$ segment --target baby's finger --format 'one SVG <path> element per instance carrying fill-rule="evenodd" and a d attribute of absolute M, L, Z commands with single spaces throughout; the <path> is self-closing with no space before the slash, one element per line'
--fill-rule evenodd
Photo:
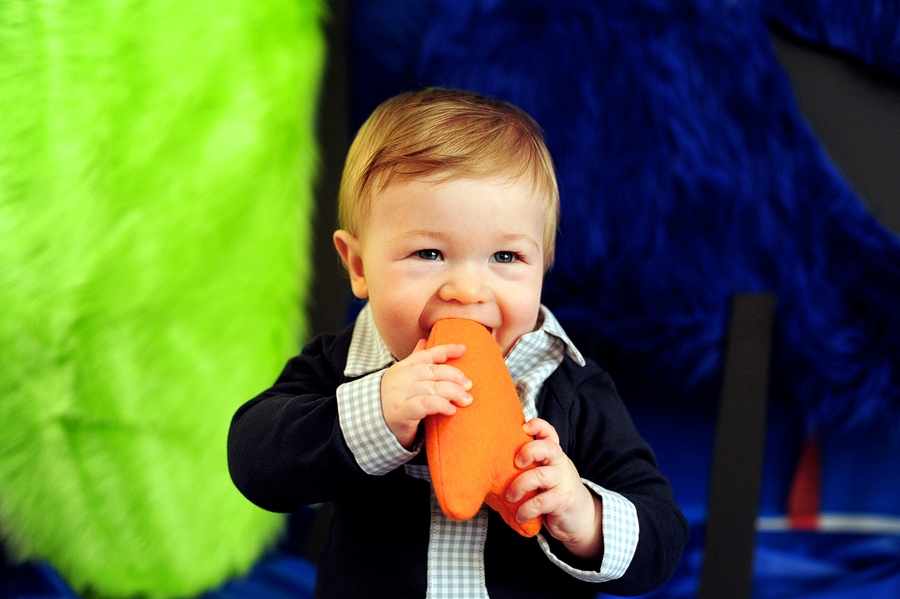
<path fill-rule="evenodd" d="M 446 399 L 460 406 L 469 405 L 473 399 L 468 390 L 471 386 L 471 382 L 467 386 L 456 381 L 432 380 L 421 381 L 414 385 L 412 389 L 413 397 L 418 396 L 434 396 Z"/>
<path fill-rule="evenodd" d="M 559 437 L 557 432 L 553 426 L 548 422 L 540 418 L 534 418 L 523 425 L 523 427 L 526 433 L 538 439 L 548 439 L 557 444 L 559 444 Z"/>
<path fill-rule="evenodd" d="M 522 503 L 516 513 L 516 521 L 520 523 L 524 523 L 534 518 L 542 515 L 548 513 L 544 505 L 545 501 L 542 497 L 542 495 L 538 495 L 527 501 Z"/>
<path fill-rule="evenodd" d="M 546 439 L 542 439 L 526 443 L 519 451 L 515 458 L 515 466 L 520 469 L 524 469 L 536 463 L 540 465 L 550 465 L 557 466 L 565 463 L 568 459 L 558 444 Z"/>
<path fill-rule="evenodd" d="M 448 360 L 461 357 L 465 352 L 467 346 L 460 344 L 446 344 L 435 346 L 424 351 L 426 352 L 434 363 L 441 364 Z"/>
<path fill-rule="evenodd" d="M 446 382 L 452 383 L 457 385 L 466 391 L 472 388 L 472 383 L 461 370 L 453 366 L 442 364 L 417 364 L 410 368 L 410 376 L 412 381 L 419 381 L 427 383 Z"/>
<path fill-rule="evenodd" d="M 455 414 L 457 408 L 451 401 L 446 398 L 434 395 L 425 394 L 412 397 L 401 405 L 398 410 L 398 414 L 402 420 L 413 422 L 417 422 L 428 416 L 436 414 L 441 414 L 449 416 Z"/>
<path fill-rule="evenodd" d="M 507 501 L 514 502 L 518 501 L 529 492 L 552 488 L 559 484 L 561 480 L 561 474 L 557 468 L 540 467 L 528 470 L 518 475 L 512 482 L 508 488 L 506 496 Z"/>
<path fill-rule="evenodd" d="M 550 515 L 561 510 L 562 506 L 561 497 L 562 494 L 549 490 L 538 494 L 521 504 L 516 514 L 516 520 L 521 523 L 527 522 L 533 518 L 543 515 Z"/>
<path fill-rule="evenodd" d="M 415 347 L 409 356 L 408 356 L 397 363 L 410 365 L 419 364 L 427 364 L 434 363 L 430 350 L 426 350 L 427 340 L 423 339 L 419 339 Z"/>

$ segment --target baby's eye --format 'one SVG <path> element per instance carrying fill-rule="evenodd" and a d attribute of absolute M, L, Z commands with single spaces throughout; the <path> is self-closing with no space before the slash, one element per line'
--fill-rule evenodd
<path fill-rule="evenodd" d="M 516 258 L 516 254 L 514 252 L 506 251 L 500 251 L 493 254 L 492 259 L 494 262 L 503 263 L 509 263 L 514 262 Z"/>
<path fill-rule="evenodd" d="M 417 257 L 423 260 L 440 260 L 442 256 L 440 251 L 435 249 L 424 249 L 416 252 Z"/>

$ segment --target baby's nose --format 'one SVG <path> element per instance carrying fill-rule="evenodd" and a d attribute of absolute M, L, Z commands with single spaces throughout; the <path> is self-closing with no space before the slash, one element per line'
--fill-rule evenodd
<path fill-rule="evenodd" d="M 444 301 L 455 301 L 464 304 L 473 304 L 486 302 L 488 298 L 487 288 L 482 279 L 474 272 L 466 268 L 461 268 L 454 271 L 447 279 L 441 287 L 439 294 L 440 298 Z"/>

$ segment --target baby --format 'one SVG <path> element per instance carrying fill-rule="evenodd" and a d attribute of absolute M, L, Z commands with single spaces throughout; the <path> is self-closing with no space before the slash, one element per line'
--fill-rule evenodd
<path fill-rule="evenodd" d="M 540 303 L 543 277 L 553 260 L 559 198 L 552 162 L 536 122 L 509 103 L 458 90 L 432 89 L 397 96 L 379 106 L 359 131 L 347 157 L 339 198 L 340 227 L 333 242 L 348 272 L 354 296 L 368 300 L 353 325 L 339 335 L 321 335 L 289 362 L 274 386 L 240 408 L 233 420 L 227 449 L 234 484 L 254 503 L 272 511 L 292 511 L 311 503 L 334 502 L 335 514 L 317 574 L 317 595 L 323 597 L 480 597 L 594 597 L 597 593 L 640 594 L 660 586 L 674 571 L 687 537 L 687 525 L 647 444 L 639 437 L 608 375 L 575 348 L 550 311 Z M 451 415 L 472 402 L 470 380 L 445 361 L 463 355 L 464 345 L 424 346 L 433 324 L 446 317 L 471 318 L 487 327 L 498 344 L 519 392 L 528 434 L 534 437 L 515 457 L 517 467 L 538 465 L 515 478 L 506 497 L 515 502 L 531 490 L 538 493 L 519 507 L 518 521 L 544 515 L 545 530 L 535 539 L 520 537 L 486 506 L 471 521 L 455 522 L 442 515 L 431 488 L 422 448 L 422 419 L 433 414 Z"/>

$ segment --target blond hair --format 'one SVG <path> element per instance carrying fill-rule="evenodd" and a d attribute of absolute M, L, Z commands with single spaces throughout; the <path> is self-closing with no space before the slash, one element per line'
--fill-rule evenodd
<path fill-rule="evenodd" d="M 339 192 L 339 220 L 341 228 L 360 238 L 369 212 L 372 197 L 392 182 L 426 178 L 444 181 L 459 178 L 482 178 L 492 176 L 504 176 L 514 179 L 529 175 L 536 195 L 542 201 L 545 217 L 543 243 L 545 269 L 552 265 L 559 208 L 559 193 L 553 165 L 540 128 L 534 120 L 522 110 L 508 103 L 467 91 L 436 88 L 397 95 L 379 105 L 361 127 L 348 152 Z"/>

